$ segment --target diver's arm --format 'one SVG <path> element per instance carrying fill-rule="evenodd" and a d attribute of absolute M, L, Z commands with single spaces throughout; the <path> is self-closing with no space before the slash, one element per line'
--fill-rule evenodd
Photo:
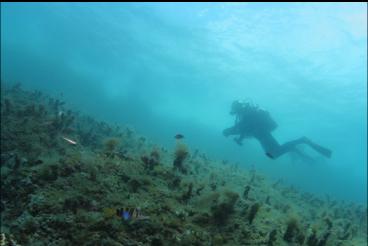
<path fill-rule="evenodd" d="M 223 130 L 223 134 L 226 138 L 227 137 L 231 135 L 235 135 L 239 134 L 238 127 L 234 126 L 233 127 L 227 128 Z"/>

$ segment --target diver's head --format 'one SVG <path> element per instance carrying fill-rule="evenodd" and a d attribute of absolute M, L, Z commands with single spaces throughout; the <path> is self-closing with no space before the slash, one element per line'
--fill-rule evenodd
<path fill-rule="evenodd" d="M 242 102 L 240 100 L 236 100 L 232 103 L 231 108 L 230 114 L 233 115 L 239 113 L 242 107 Z"/>

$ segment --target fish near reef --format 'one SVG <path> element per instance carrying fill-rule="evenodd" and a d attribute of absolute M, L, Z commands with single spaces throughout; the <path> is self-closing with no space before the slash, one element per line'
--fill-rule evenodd
<path fill-rule="evenodd" d="M 184 137 L 185 136 L 181 134 L 177 134 L 173 137 L 176 139 L 183 139 Z"/>
<path fill-rule="evenodd" d="M 77 144 L 77 142 L 65 137 L 61 137 L 70 144 L 75 145 Z"/>
<path fill-rule="evenodd" d="M 116 216 L 123 219 L 125 221 L 129 221 L 144 220 L 149 219 L 149 216 L 146 216 L 142 215 L 140 208 L 126 208 L 128 207 L 124 208 L 117 209 L 111 208 L 105 208 L 104 211 L 103 211 L 106 217 L 111 217 L 109 218 Z"/>

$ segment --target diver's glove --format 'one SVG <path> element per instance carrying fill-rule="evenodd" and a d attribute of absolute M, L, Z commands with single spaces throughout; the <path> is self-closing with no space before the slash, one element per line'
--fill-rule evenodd
<path fill-rule="evenodd" d="M 228 128 L 223 130 L 223 134 L 226 138 L 227 137 L 230 135 L 230 129 Z"/>

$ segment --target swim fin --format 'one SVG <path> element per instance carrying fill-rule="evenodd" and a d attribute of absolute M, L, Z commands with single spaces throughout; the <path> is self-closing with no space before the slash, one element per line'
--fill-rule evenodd
<path fill-rule="evenodd" d="M 308 142 L 309 146 L 319 153 L 327 158 L 331 158 L 332 152 L 330 149 L 323 147 L 309 140 Z"/>

